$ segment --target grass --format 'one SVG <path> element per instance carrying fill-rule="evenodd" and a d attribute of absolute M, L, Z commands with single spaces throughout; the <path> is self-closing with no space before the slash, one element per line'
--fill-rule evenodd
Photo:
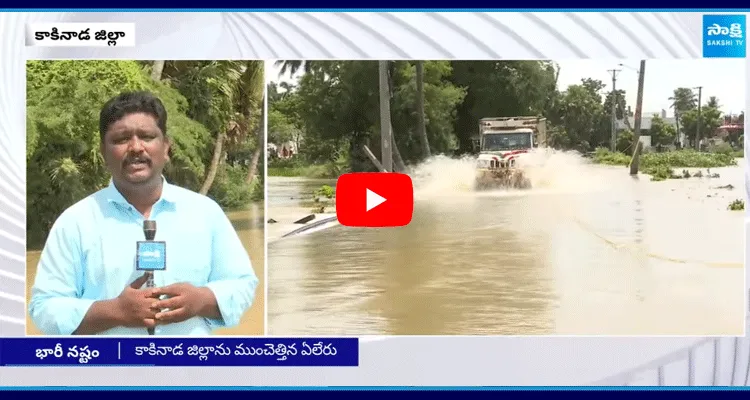
<path fill-rule="evenodd" d="M 314 179 L 318 179 L 335 178 L 339 175 L 334 173 L 328 165 L 311 165 L 309 166 L 276 167 L 268 166 L 268 176 L 287 177 L 302 177 Z"/>
<path fill-rule="evenodd" d="M 685 170 L 680 174 L 675 174 L 673 170 L 681 168 L 716 168 L 737 165 L 736 157 L 736 151 L 708 152 L 700 152 L 693 150 L 681 150 L 661 153 L 645 153 L 640 156 L 640 172 L 650 175 L 655 182 L 667 179 L 678 179 L 691 177 Z M 631 160 L 631 156 L 618 152 L 613 152 L 600 147 L 594 154 L 593 161 L 600 164 L 629 166 Z M 738 151 L 741 157 L 742 151 Z"/>
<path fill-rule="evenodd" d="M 323 164 L 305 165 L 295 159 L 288 160 L 275 160 L 268 164 L 268 176 L 285 177 L 301 177 L 313 179 L 333 179 L 338 178 L 341 174 L 345 172 L 346 167 L 340 162 L 330 162 Z"/>

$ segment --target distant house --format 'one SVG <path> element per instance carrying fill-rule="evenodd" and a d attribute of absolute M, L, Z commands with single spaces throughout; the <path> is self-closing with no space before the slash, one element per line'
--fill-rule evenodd
<path fill-rule="evenodd" d="M 644 148 L 651 147 L 651 140 L 650 133 L 651 125 L 654 115 L 658 115 L 663 120 L 666 125 L 677 126 L 676 118 L 672 117 L 667 117 L 666 110 L 662 110 L 659 112 L 646 112 L 642 114 L 640 129 L 640 140 Z M 616 120 L 616 129 L 618 132 L 626 130 L 633 130 L 635 127 L 635 121 L 633 116 L 629 116 L 624 120 Z M 683 134 L 681 134 L 679 140 L 680 142 L 684 143 L 685 139 Z M 628 114 L 632 114 L 630 108 L 628 108 Z"/>
<path fill-rule="evenodd" d="M 271 157 L 282 158 L 286 159 L 292 157 L 298 153 L 297 145 L 292 141 L 288 141 L 280 144 L 268 143 L 268 156 Z"/>
<path fill-rule="evenodd" d="M 641 123 L 641 134 L 647 134 L 651 127 L 651 123 L 654 115 L 659 115 L 666 125 L 671 125 L 676 127 L 677 123 L 676 118 L 672 117 L 667 117 L 666 110 L 661 110 L 661 112 L 650 112 L 642 114 Z M 629 116 L 627 119 L 627 123 L 623 120 L 616 121 L 617 131 L 628 129 L 628 123 L 631 128 L 635 128 L 635 122 L 633 116 Z"/>

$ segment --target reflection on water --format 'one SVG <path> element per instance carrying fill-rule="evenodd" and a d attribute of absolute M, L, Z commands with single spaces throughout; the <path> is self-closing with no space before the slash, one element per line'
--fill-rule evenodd
<path fill-rule="evenodd" d="M 251 309 L 243 316 L 240 323 L 237 327 L 217 330 L 215 334 L 224 335 L 264 335 L 265 307 L 264 240 L 264 211 L 263 203 L 253 204 L 247 209 L 230 211 L 226 212 L 251 258 L 255 272 L 258 277 L 259 281 L 255 299 Z M 27 303 L 31 291 L 40 255 L 40 251 L 27 251 Z M 26 323 L 28 335 L 39 335 L 40 333 L 27 315 Z"/>
<path fill-rule="evenodd" d="M 711 170 L 720 173 L 722 178 L 650 182 L 648 177 L 631 178 L 624 169 L 558 160 L 559 164 L 532 172 L 535 189 L 525 192 L 473 193 L 468 189 L 472 170 L 458 161 L 444 160 L 430 167 L 431 174 L 415 170 L 415 213 L 412 223 L 404 228 L 364 229 L 340 227 L 269 243 L 269 334 L 279 335 L 328 334 L 335 335 L 402 334 L 741 334 L 744 320 L 743 226 L 742 213 L 726 211 L 727 203 L 742 196 L 742 167 Z M 276 187 L 290 192 L 291 179 L 269 180 L 269 211 L 275 208 Z M 736 190 L 714 189 L 730 182 Z"/>

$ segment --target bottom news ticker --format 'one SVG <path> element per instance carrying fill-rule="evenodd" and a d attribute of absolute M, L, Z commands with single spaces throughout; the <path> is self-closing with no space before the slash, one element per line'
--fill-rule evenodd
<path fill-rule="evenodd" d="M 353 338 L 218 338 L 11 338 L 0 338 L 0 366 L 283 366 L 359 366 L 359 339 Z"/>

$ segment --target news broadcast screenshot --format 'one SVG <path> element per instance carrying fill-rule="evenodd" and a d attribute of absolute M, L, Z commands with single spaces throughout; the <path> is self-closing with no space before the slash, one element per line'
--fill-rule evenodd
<path fill-rule="evenodd" d="M 80 0 L 81 7 L 0 9 L 0 399 L 38 391 L 98 395 L 95 391 L 159 392 L 327 390 L 327 395 L 351 396 L 353 391 L 472 391 L 472 395 L 530 396 L 532 391 L 574 391 L 580 396 L 625 395 L 635 388 L 643 395 L 708 388 L 738 395 L 750 385 L 747 264 L 750 176 L 744 133 L 747 98 L 746 13 L 717 10 L 304 9 L 169 8 L 97 9 Z"/>

